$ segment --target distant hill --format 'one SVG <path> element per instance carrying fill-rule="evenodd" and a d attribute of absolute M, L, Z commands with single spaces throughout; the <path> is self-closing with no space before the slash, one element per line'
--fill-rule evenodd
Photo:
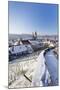
<path fill-rule="evenodd" d="M 28 39 L 32 39 L 32 37 L 33 39 L 32 34 L 9 34 L 9 40 L 16 39 L 21 39 L 22 38 L 24 40 Z M 58 40 L 58 35 L 38 35 L 37 38 L 40 39 L 45 39 L 46 38 L 53 39 L 57 38 Z"/>
<path fill-rule="evenodd" d="M 14 39 L 19 39 L 17 38 L 21 39 L 20 38 L 24 39 L 28 39 L 26 38 L 31 39 L 32 39 L 32 35 L 28 34 L 9 34 L 9 40 Z"/>

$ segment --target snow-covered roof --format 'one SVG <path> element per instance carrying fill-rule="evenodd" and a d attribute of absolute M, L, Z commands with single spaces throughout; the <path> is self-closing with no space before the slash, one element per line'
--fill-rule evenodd
<path fill-rule="evenodd" d="M 10 47 L 10 49 L 12 53 L 12 54 L 17 53 L 24 52 L 22 51 L 27 51 L 27 47 L 26 49 L 25 45 L 15 45 L 17 46 Z M 13 47 L 14 50 L 12 50 Z"/>
<path fill-rule="evenodd" d="M 15 45 L 11 47 L 10 46 L 9 51 L 11 51 L 12 54 L 14 54 L 22 52 L 26 52 L 27 51 L 32 53 L 33 51 L 32 47 L 30 46 L 32 45 Z"/>

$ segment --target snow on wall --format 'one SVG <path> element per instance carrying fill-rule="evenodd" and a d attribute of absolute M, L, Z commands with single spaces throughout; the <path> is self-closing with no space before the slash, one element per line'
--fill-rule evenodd
<path fill-rule="evenodd" d="M 37 59 L 38 60 L 36 69 L 35 70 L 34 74 L 32 78 L 32 86 L 43 86 L 43 83 L 41 79 L 45 72 L 45 64 L 44 63 L 45 61 L 43 56 L 44 50 L 39 56 Z"/>

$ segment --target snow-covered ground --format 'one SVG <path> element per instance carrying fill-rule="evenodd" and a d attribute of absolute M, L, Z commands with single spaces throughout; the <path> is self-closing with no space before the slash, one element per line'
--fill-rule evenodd
<path fill-rule="evenodd" d="M 22 57 L 19 59 L 17 59 L 11 62 L 9 62 L 9 88 L 14 88 L 27 87 L 42 86 L 57 85 L 58 84 L 57 80 L 58 82 L 58 69 L 57 71 L 58 68 L 57 67 L 58 63 L 52 51 L 49 51 L 45 54 L 44 55 L 45 50 L 41 51 L 43 52 L 40 51 L 29 55 L 24 57 Z"/>
<path fill-rule="evenodd" d="M 40 52 L 41 51 L 31 54 L 30 55 L 26 57 L 26 56 L 19 59 L 17 59 L 11 62 L 9 62 L 9 88 L 13 88 L 26 87 L 31 87 L 31 84 L 32 82 L 30 82 L 31 80 L 32 81 L 32 77 L 34 71 L 37 64 L 37 58 Z M 27 79 L 24 75 L 25 75 L 30 79 L 30 81 Z"/>

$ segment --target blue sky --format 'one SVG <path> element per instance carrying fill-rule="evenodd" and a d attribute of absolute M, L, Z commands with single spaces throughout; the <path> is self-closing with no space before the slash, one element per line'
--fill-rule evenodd
<path fill-rule="evenodd" d="M 8 2 L 9 8 L 9 33 L 12 34 L 31 34 L 31 33 L 36 31 L 37 33 L 41 35 L 41 34 L 43 35 L 47 34 L 45 35 L 57 34 L 58 28 L 57 18 L 58 16 L 58 5 L 56 4 L 45 4 L 35 3 L 21 2 L 10 1 Z"/>

